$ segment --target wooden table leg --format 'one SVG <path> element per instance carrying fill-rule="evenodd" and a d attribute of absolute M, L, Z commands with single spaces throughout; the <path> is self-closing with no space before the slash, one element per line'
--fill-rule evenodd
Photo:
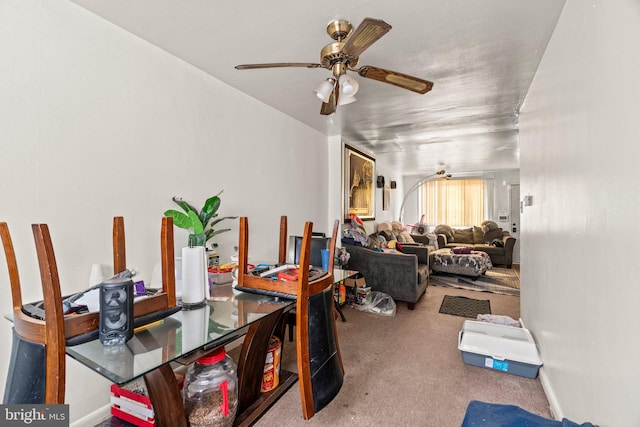
<path fill-rule="evenodd" d="M 155 412 L 155 425 L 158 427 L 187 427 L 187 422 L 182 397 L 173 371 L 170 364 L 166 364 L 146 374 L 144 378 L 152 405 Z"/>
<path fill-rule="evenodd" d="M 270 338 L 274 333 L 279 334 L 277 330 L 282 325 L 283 317 L 288 313 L 280 310 L 252 323 L 244 340 L 238 363 L 239 396 L 238 413 L 235 425 L 250 425 L 286 392 L 297 380 L 297 375 L 281 369 L 280 382 L 277 388 L 267 393 L 261 393 L 260 389 L 262 382 L 265 360 Z"/>

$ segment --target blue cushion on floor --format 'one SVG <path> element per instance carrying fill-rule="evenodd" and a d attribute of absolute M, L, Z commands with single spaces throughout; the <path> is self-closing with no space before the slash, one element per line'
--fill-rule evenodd
<path fill-rule="evenodd" d="M 514 426 L 525 427 L 594 427 L 593 424 L 587 422 L 580 425 L 566 419 L 559 421 L 548 419 L 534 414 L 514 405 L 492 404 L 473 400 L 469 404 L 461 427 L 510 427 Z"/>

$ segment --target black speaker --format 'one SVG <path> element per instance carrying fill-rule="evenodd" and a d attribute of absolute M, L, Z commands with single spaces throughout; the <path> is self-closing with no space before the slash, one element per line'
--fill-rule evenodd
<path fill-rule="evenodd" d="M 113 278 L 104 281 L 100 286 L 99 339 L 103 345 L 108 346 L 124 344 L 127 341 L 132 338 L 134 326 L 133 307 L 134 284 L 132 280 L 127 278 Z"/>
<path fill-rule="evenodd" d="M 383 188 L 384 186 L 385 181 L 384 176 L 380 175 L 378 176 L 377 177 L 377 188 Z"/>

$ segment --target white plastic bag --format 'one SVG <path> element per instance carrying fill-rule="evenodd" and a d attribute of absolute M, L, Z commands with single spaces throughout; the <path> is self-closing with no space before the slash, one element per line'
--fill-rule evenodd
<path fill-rule="evenodd" d="M 395 316 L 396 310 L 396 302 L 388 295 L 378 291 L 372 291 L 364 297 L 363 303 L 355 306 L 356 310 L 388 316 Z"/>

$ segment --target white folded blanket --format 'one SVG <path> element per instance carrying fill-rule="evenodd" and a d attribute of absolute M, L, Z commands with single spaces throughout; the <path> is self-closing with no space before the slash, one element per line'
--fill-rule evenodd
<path fill-rule="evenodd" d="M 481 314 L 477 315 L 477 320 L 485 322 L 498 324 L 515 327 L 519 327 L 521 326 L 519 321 L 505 315 Z"/>

